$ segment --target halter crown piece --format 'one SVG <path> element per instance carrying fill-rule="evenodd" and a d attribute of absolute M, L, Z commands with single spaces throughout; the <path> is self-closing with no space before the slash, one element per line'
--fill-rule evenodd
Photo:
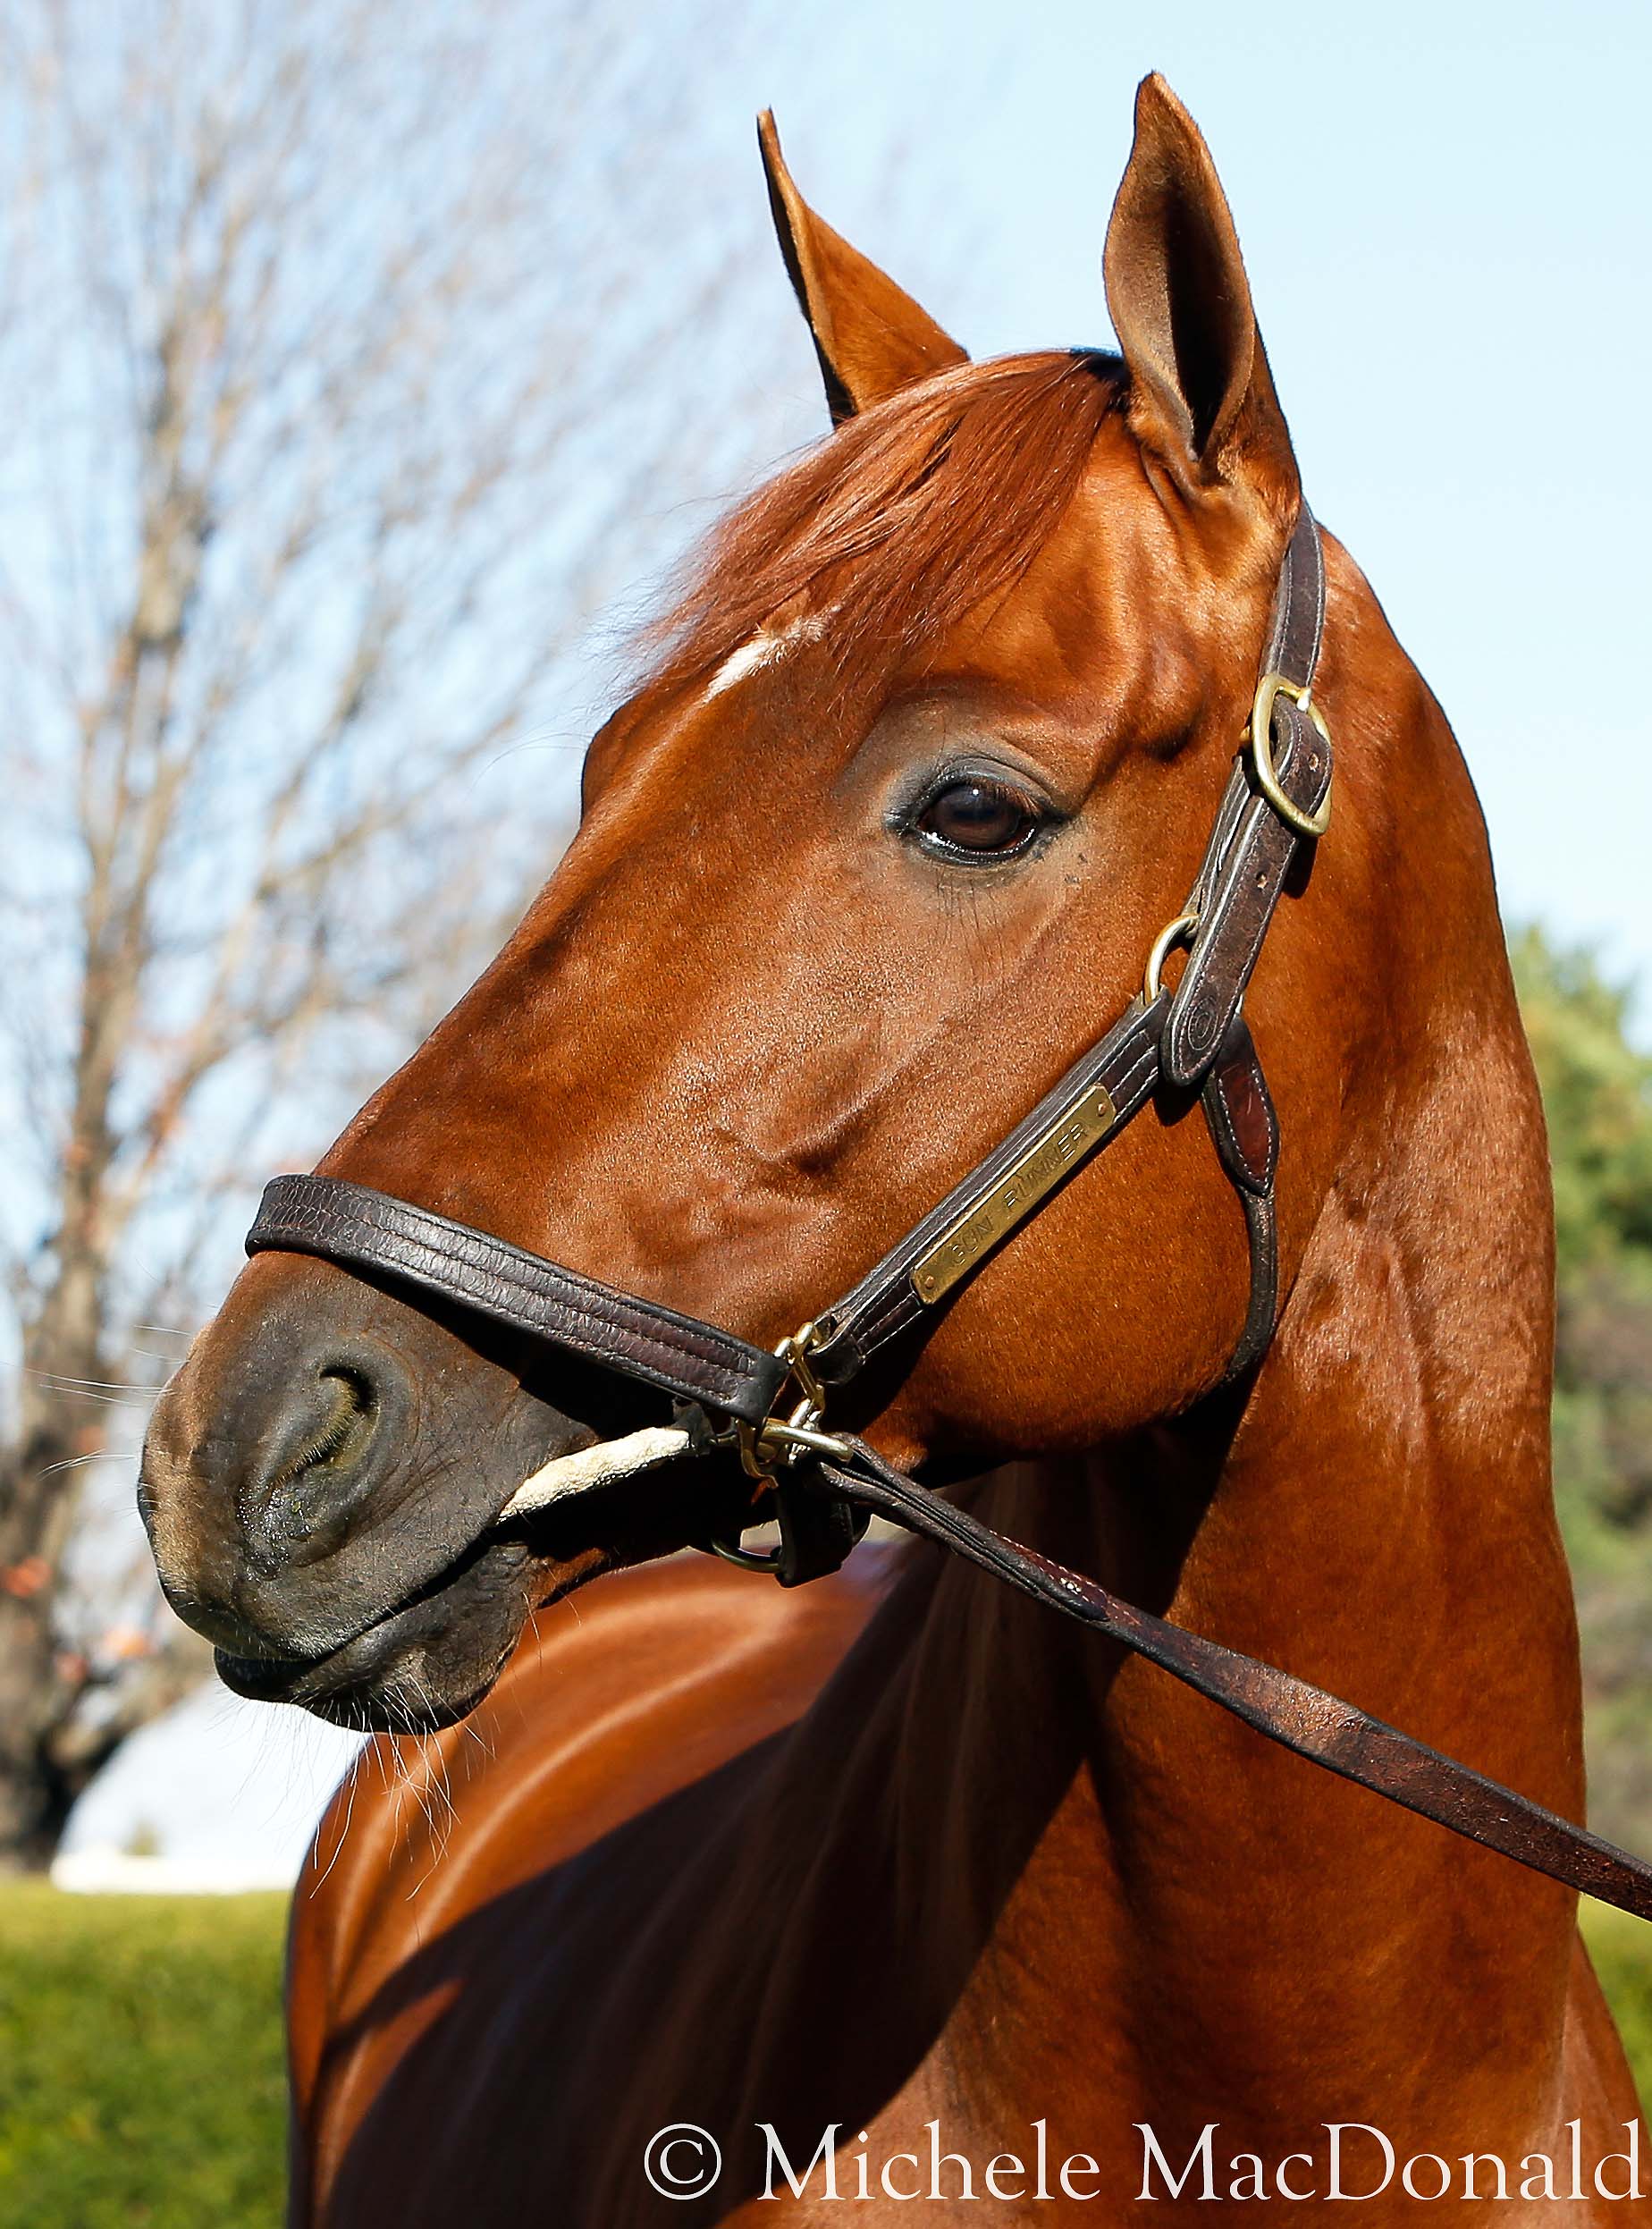
<path fill-rule="evenodd" d="M 1442 1826 L 1580 1891 L 1652 1920 L 1652 1866 L 1323 1691 L 1134 1607 L 1092 1582 L 1005 1538 L 889 1465 L 862 1440 L 824 1428 L 829 1397 L 933 1313 L 1084 1163 L 1112 1142 L 1160 1088 L 1199 1093 L 1216 1152 L 1243 1207 L 1250 1258 L 1250 1304 L 1224 1383 L 1250 1373 L 1271 1340 L 1278 1300 L 1274 1182 L 1280 1142 L 1276 1113 L 1242 1008 L 1292 861 L 1328 826 L 1333 771 L 1330 733 L 1311 694 L 1325 619 L 1325 568 L 1318 528 L 1302 505 L 1283 562 L 1250 720 L 1191 892 L 1152 945 L 1141 993 L 1027 1116 L 845 1296 L 770 1353 L 714 1325 L 614 1288 L 482 1232 L 372 1189 L 325 1176 L 280 1176 L 267 1186 L 246 1249 L 298 1252 L 363 1271 L 577 1355 L 676 1397 L 678 1429 L 638 1433 L 636 1459 L 604 1465 L 592 1449 L 573 1491 L 666 1458 L 733 1446 L 759 1490 L 749 1522 L 779 1518 L 780 1548 L 759 1557 L 726 1540 L 706 1544 L 790 1587 L 839 1568 L 875 1514 L 924 1538 L 1159 1666 L 1276 1743 Z M 1183 947 L 1187 961 L 1173 992 L 1160 979 L 1166 957 Z"/>

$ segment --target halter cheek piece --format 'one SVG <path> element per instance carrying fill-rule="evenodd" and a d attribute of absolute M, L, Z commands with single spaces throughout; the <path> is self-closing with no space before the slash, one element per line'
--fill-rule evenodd
<path fill-rule="evenodd" d="M 1273 1332 L 1278 1293 L 1274 1184 L 1279 1141 L 1277 1116 L 1242 1009 L 1243 997 L 1293 862 L 1328 825 L 1332 783 L 1331 738 L 1311 692 L 1325 621 L 1325 571 L 1318 528 L 1303 505 L 1282 566 L 1250 722 L 1191 893 L 1151 948 L 1141 994 L 1031 1112 L 844 1296 L 770 1353 L 711 1324 L 612 1288 L 426 1210 L 338 1178 L 283 1175 L 268 1185 L 246 1248 L 303 1253 L 376 1275 L 567 1350 L 676 1397 L 692 1451 L 733 1444 L 758 1490 L 752 1516 L 778 1516 L 782 1541 L 776 1556 L 751 1557 L 735 1542 L 712 1541 L 717 1551 L 793 1585 L 838 1567 L 877 1513 L 1158 1664 L 1277 1744 L 1530 1868 L 1639 1915 L 1652 1919 L 1652 1867 L 1323 1691 L 1126 1604 L 1096 1583 L 1007 1540 L 889 1465 L 861 1440 L 823 1428 L 828 1398 L 936 1312 L 1076 1169 L 1112 1141 L 1156 1093 L 1199 1093 L 1216 1151 L 1243 1207 L 1250 1255 L 1250 1304 L 1223 1381 L 1240 1380 L 1260 1360 Z M 1173 992 L 1160 980 L 1166 957 L 1182 947 L 1187 960 Z"/>

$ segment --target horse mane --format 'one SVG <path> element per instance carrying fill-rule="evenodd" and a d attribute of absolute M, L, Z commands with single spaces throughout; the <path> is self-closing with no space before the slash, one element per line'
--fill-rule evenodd
<path fill-rule="evenodd" d="M 971 611 L 1013 587 L 1049 539 L 1074 494 L 1103 421 L 1121 405 L 1128 387 L 1121 359 L 1097 350 L 1051 350 L 961 365 L 931 377 L 851 418 L 738 506 L 690 562 L 687 587 L 675 609 L 652 629 L 653 683 L 669 688 L 706 675 L 761 631 L 830 608 L 833 666 L 840 686 L 921 656 Z"/>

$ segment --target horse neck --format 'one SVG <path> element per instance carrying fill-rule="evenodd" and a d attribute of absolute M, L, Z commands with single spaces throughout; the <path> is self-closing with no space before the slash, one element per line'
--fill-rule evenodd
<path fill-rule="evenodd" d="M 1239 1413 L 1213 1399 L 1203 1412 L 1082 1460 L 1002 1473 L 981 1490 L 988 1519 L 1190 1626 L 1330 1689 L 1561 1811 L 1580 1815 L 1578 1671 L 1572 1608 L 1548 1490 L 1549 1231 L 1543 1126 L 1509 983 L 1478 813 L 1450 732 L 1409 667 L 1396 668 L 1406 811 L 1439 836 L 1412 867 L 1379 808 L 1384 768 L 1342 806 L 1370 832 L 1368 917 L 1384 924 L 1381 950 L 1329 954 L 1325 983 L 1348 1002 L 1343 1121 L 1272 1347 Z M 1289 1756 L 1140 1661 L 1125 1660 L 964 1571 L 940 1582 L 913 1648 L 889 1814 L 913 1829 L 912 1866 L 948 1887 L 929 1913 L 937 1962 L 957 1957 L 948 1929 L 974 1928 L 992 1948 L 971 1987 L 1027 1992 L 1024 2021 L 981 2022 L 974 2047 L 1010 2082 L 1001 2037 L 1066 2054 L 1075 2017 L 1096 2042 L 1092 2074 L 1105 2093 L 1199 2103 L 1193 2131 L 1237 2085 L 1256 2112 L 1310 2122 L 1424 2096 L 1438 2120 L 1441 2022 L 1500 2037 L 1499 2097 L 1471 2098 L 1478 2059 L 1462 2054 L 1463 2112 L 1529 2117 L 1553 2086 L 1571 1953 L 1572 1901 L 1561 1891 Z"/>

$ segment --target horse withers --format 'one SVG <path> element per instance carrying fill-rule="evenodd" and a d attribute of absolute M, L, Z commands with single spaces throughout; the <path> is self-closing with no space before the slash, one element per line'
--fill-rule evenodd
<path fill-rule="evenodd" d="M 675 1550 L 740 1531 L 754 1487 L 730 1451 L 603 1477 L 601 1450 L 673 1422 L 663 1393 L 398 1284 L 287 1250 L 255 1257 L 156 1411 L 141 1490 L 163 1583 L 236 1688 L 379 1732 L 324 1821 L 293 1907 L 294 2222 L 577 2225 L 951 2214 L 965 2201 L 1002 2220 L 1176 2219 L 1218 2199 L 1361 2196 L 1374 2223 L 1474 2195 L 1523 2218 L 1641 2219 L 1635 2092 L 1576 1929 L 1574 1895 L 1311 1769 L 1159 1675 L 926 1549 L 872 1547 L 796 1595 Z M 858 1276 L 1033 1105 L 1131 997 L 1152 940 L 1192 882 L 1243 729 L 1302 491 L 1226 203 L 1201 138 L 1162 80 L 1148 79 L 1106 249 L 1107 292 L 1121 350 L 1040 353 L 980 364 L 807 207 L 763 133 L 780 245 L 818 350 L 836 430 L 722 528 L 632 697 L 591 746 L 578 836 L 500 958 L 333 1147 L 322 1168 L 769 1346 Z M 1166 1091 L 844 1397 L 839 1420 L 997 1525 L 1202 1633 L 1326 1685 L 1572 1817 L 1583 1803 L 1576 1630 L 1547 1475 L 1552 1234 L 1543 1120 L 1509 978 L 1481 816 L 1450 730 L 1353 561 L 1327 536 L 1328 592 L 1315 696 L 1338 742 L 1336 826 L 1294 869 L 1244 1002 L 1278 1102 L 1277 1322 L 1260 1364 L 1228 1375 L 1251 1297 L 1243 1220 L 1189 1094 Z M 590 1489 L 505 1516 L 525 1480 L 590 1451 Z"/>

